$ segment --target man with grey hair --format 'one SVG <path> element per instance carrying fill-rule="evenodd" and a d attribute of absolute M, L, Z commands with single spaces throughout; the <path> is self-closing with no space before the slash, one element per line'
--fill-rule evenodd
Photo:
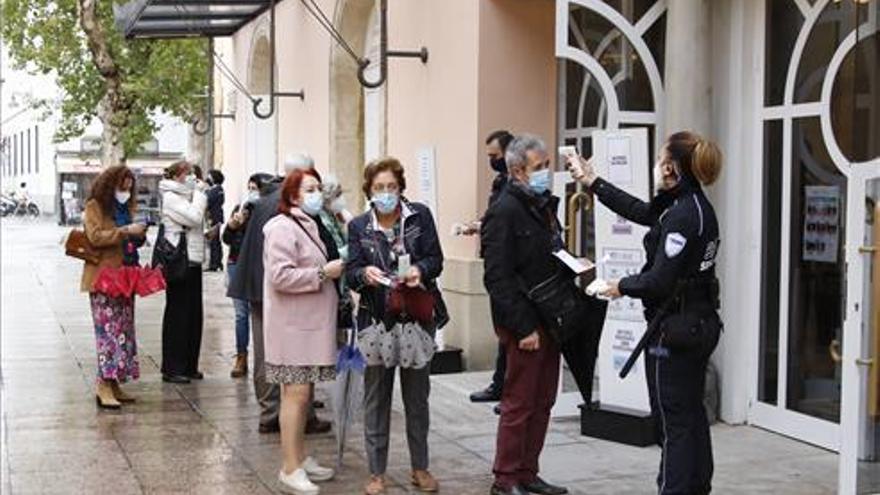
<path fill-rule="evenodd" d="M 306 170 L 315 168 L 314 159 L 309 154 L 298 152 L 287 156 L 284 163 L 284 169 L 285 175 L 297 169 Z"/>
<path fill-rule="evenodd" d="M 560 347 L 548 334 L 536 309 L 526 296 L 522 286 L 533 287 L 558 274 L 558 265 L 552 253 L 563 248 L 562 231 L 556 216 L 559 199 L 551 194 L 551 178 L 550 161 L 544 142 L 535 135 L 519 135 L 508 145 L 505 156 L 510 180 L 485 215 L 481 230 L 481 241 L 485 264 L 484 283 L 489 294 L 493 319 L 498 337 L 505 349 L 507 361 L 497 438 L 496 455 L 493 470 L 496 479 L 491 490 L 492 495 L 524 495 L 528 493 L 559 495 L 568 493 L 565 488 L 551 485 L 540 478 L 538 464 L 556 395 L 559 377 Z"/>

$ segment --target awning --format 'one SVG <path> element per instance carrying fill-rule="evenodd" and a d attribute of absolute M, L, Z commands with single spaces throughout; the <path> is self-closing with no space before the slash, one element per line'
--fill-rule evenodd
<path fill-rule="evenodd" d="M 270 0 L 132 0 L 122 5 L 114 5 L 114 15 L 117 26 L 126 38 L 167 38 L 202 37 L 222 37 L 231 35 L 270 7 Z"/>

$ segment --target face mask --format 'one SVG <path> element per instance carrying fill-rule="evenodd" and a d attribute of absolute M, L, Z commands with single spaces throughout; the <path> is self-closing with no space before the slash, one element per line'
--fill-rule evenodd
<path fill-rule="evenodd" d="M 529 186 L 536 194 L 542 194 L 550 189 L 551 177 L 549 169 L 544 169 L 532 173 L 529 177 Z"/>
<path fill-rule="evenodd" d="M 653 180 L 654 188 L 655 192 L 659 192 L 663 190 L 663 175 L 661 167 L 657 164 L 653 169 Z"/>
<path fill-rule="evenodd" d="M 503 158 L 490 158 L 490 164 L 491 168 L 498 173 L 505 173 L 508 171 L 505 159 Z"/>
<path fill-rule="evenodd" d="M 323 197 L 320 191 L 314 191 L 316 192 L 306 193 L 302 195 L 301 201 L 299 206 L 307 215 L 314 216 L 319 214 L 323 206 Z"/>
<path fill-rule="evenodd" d="M 189 185 L 190 186 L 194 186 L 196 182 L 196 178 L 195 175 L 191 174 L 185 177 L 185 184 Z"/>
<path fill-rule="evenodd" d="M 259 191 L 255 190 L 250 190 L 247 195 L 246 198 L 246 202 L 255 202 L 259 199 L 260 195 L 259 196 Z"/>
<path fill-rule="evenodd" d="M 115 194 L 115 198 L 118 203 L 122 204 L 126 204 L 129 200 L 131 196 L 131 195 L 130 191 L 116 191 Z"/>
<path fill-rule="evenodd" d="M 330 211 L 337 215 L 346 209 L 346 202 L 343 196 L 339 196 L 332 201 L 329 206 Z"/>
<path fill-rule="evenodd" d="M 399 199 L 398 195 L 395 193 L 386 192 L 373 195 L 372 202 L 380 213 L 387 214 L 394 212 L 398 205 Z"/>

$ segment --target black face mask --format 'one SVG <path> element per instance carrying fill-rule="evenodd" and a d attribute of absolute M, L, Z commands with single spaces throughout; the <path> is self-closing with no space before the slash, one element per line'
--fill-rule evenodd
<path fill-rule="evenodd" d="M 490 158 L 490 165 L 492 169 L 499 173 L 507 173 L 508 169 L 507 168 L 506 162 L 504 158 Z"/>

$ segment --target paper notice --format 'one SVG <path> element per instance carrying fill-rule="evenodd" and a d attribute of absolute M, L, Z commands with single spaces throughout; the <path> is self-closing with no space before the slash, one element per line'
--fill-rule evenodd
<path fill-rule="evenodd" d="M 563 249 L 554 253 L 554 256 L 561 261 L 576 274 L 581 275 L 594 268 L 595 266 L 591 261 L 585 258 L 576 258 L 567 251 Z"/>
<path fill-rule="evenodd" d="M 623 136 L 619 137 L 609 137 L 607 141 L 607 160 L 609 168 L 609 180 L 613 183 L 619 185 L 630 185 L 633 181 L 631 144 L 629 136 Z"/>

